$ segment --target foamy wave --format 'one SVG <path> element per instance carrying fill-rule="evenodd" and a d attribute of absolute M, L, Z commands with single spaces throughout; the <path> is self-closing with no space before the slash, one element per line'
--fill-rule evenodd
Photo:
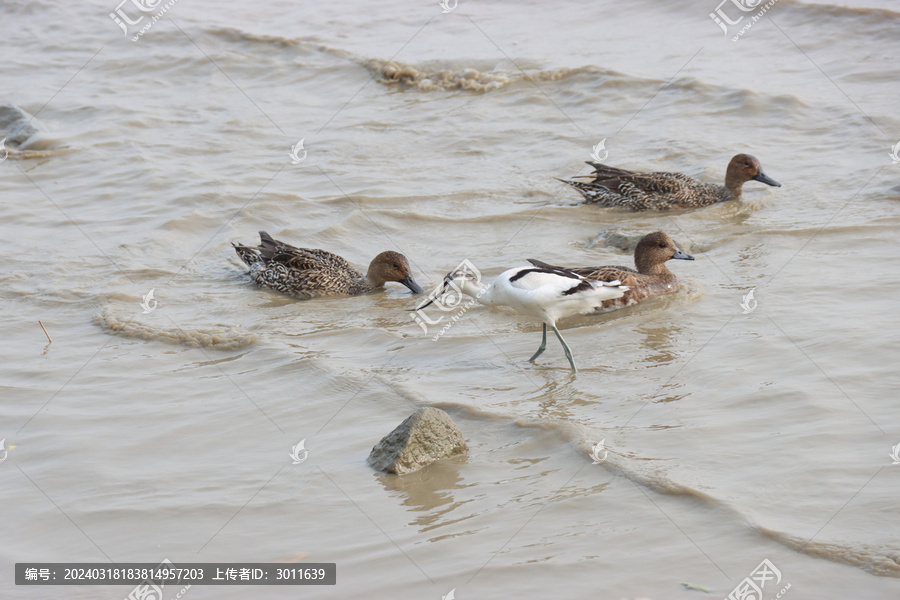
<path fill-rule="evenodd" d="M 220 28 L 213 28 L 210 33 L 227 41 L 234 42 L 243 41 L 269 45 L 273 45 L 285 47 L 301 45 L 301 40 L 272 35 L 251 33 L 230 27 L 222 27 Z"/>
<path fill-rule="evenodd" d="M 628 459 L 634 457 L 616 456 L 610 449 L 609 467 L 619 471 L 633 481 L 662 494 L 671 495 L 681 495 L 699 499 L 709 506 L 719 507 L 731 513 L 749 528 L 757 531 L 775 541 L 798 552 L 834 562 L 846 564 L 863 570 L 873 575 L 900 578 L 900 549 L 883 546 L 873 546 L 851 542 L 837 543 L 811 542 L 805 539 L 782 532 L 771 530 L 751 521 L 731 505 L 718 498 L 689 486 L 674 482 L 657 469 L 634 465 L 634 461 Z M 589 445 L 583 440 L 580 445 L 586 454 L 590 453 Z"/>
<path fill-rule="evenodd" d="M 359 56 L 347 51 L 327 46 L 310 39 L 295 39 L 263 34 L 257 34 L 232 28 L 215 28 L 211 33 L 230 42 L 245 42 L 282 47 L 293 47 L 305 51 L 317 51 L 357 63 L 375 74 L 378 82 L 387 85 L 403 85 L 416 88 L 422 91 L 451 90 L 488 91 L 500 88 L 508 84 L 528 79 L 536 81 L 555 81 L 576 73 L 597 72 L 608 73 L 594 67 L 587 67 L 572 69 L 513 71 L 491 70 L 472 68 L 444 68 L 424 66 L 415 66 L 395 61 L 388 62 Z"/>
<path fill-rule="evenodd" d="M 244 332 L 236 328 L 209 331 L 181 328 L 164 329 L 155 327 L 149 324 L 123 319 L 116 315 L 111 307 L 107 306 L 94 317 L 93 322 L 108 333 L 128 338 L 139 339 L 147 341 L 160 341 L 171 344 L 178 344 L 196 348 L 200 347 L 218 350 L 230 350 L 242 348 L 251 345 L 258 339 L 256 335 Z"/>
<path fill-rule="evenodd" d="M 874 575 L 900 578 L 900 549 L 884 546 L 873 546 L 861 544 L 844 544 L 809 541 L 786 533 L 771 530 L 757 525 L 756 529 L 769 538 L 799 552 L 856 567 Z"/>
<path fill-rule="evenodd" d="M 612 88 L 624 91 L 628 85 L 641 86 L 649 85 L 656 89 L 666 81 L 643 78 L 592 65 L 553 69 L 503 69 L 475 64 L 463 65 L 431 64 L 413 65 L 395 61 L 386 61 L 358 55 L 349 51 L 329 46 L 313 38 L 292 38 L 256 33 L 227 27 L 210 29 L 209 33 L 230 43 L 248 43 L 280 48 L 307 56 L 321 53 L 358 64 L 373 73 L 379 83 L 390 86 L 402 86 L 423 91 L 466 91 L 487 92 L 523 81 L 548 82 L 584 76 L 590 80 L 589 85 L 612 83 Z M 682 77 L 669 85 L 674 88 L 687 90 L 695 103 L 697 94 L 706 94 L 712 103 L 721 104 L 724 93 L 733 95 L 733 110 L 739 110 L 745 105 L 760 101 L 757 94 L 748 90 L 736 90 L 704 83 L 689 77 Z M 788 94 L 769 98 L 762 108 L 776 107 L 783 111 L 785 107 L 801 109 L 809 106 L 799 98 Z"/>
<path fill-rule="evenodd" d="M 449 90 L 491 91 L 522 80 L 543 81 L 555 81 L 579 72 L 583 72 L 587 68 L 571 69 L 567 68 L 552 70 L 517 71 L 511 72 L 499 70 L 483 71 L 474 68 L 452 69 L 440 69 L 415 66 L 394 61 L 386 62 L 370 59 L 360 63 L 378 76 L 376 81 L 388 85 L 404 85 L 424 91 Z"/>
<path fill-rule="evenodd" d="M 632 481 L 661 494 L 694 498 L 711 507 L 715 507 L 730 513 L 749 528 L 757 531 L 774 541 L 801 553 L 852 566 L 877 576 L 900 578 L 900 549 L 888 546 L 875 546 L 851 542 L 837 543 L 815 542 L 783 532 L 775 531 L 752 522 L 733 506 L 714 496 L 690 486 L 672 480 L 657 462 L 614 447 L 608 447 L 606 457 L 602 463 L 604 467 L 619 472 Z M 598 440 L 603 437 L 586 426 L 570 422 L 557 422 L 551 421 L 529 422 L 519 420 L 516 425 L 558 431 L 590 461 L 593 439 Z"/>
<path fill-rule="evenodd" d="M 889 19 L 896 19 L 900 16 L 900 12 L 895 11 L 883 8 L 863 7 L 841 5 L 820 3 L 812 3 L 796 0 L 785 0 L 784 4 L 792 6 L 809 13 L 817 13 L 841 18 L 845 19 L 855 17 L 871 18 L 875 21 L 882 22 Z"/>
<path fill-rule="evenodd" d="M 74 149 L 68 148 L 56 150 L 18 150 L 11 148 L 6 148 L 7 153 L 6 157 L 10 160 L 24 160 L 36 158 L 42 158 L 60 156 L 74 152 Z"/>
<path fill-rule="evenodd" d="M 275 35 L 253 33 L 230 27 L 212 28 L 208 33 L 231 43 L 240 42 L 285 48 L 296 48 L 302 51 L 316 51 L 346 59 L 356 60 L 350 52 L 330 47 L 319 43 L 312 39 L 287 38 Z"/>
<path fill-rule="evenodd" d="M 694 486 L 673 480 L 669 475 L 665 462 L 648 457 L 612 445 L 604 448 L 602 467 L 618 473 L 635 483 L 660 494 L 692 498 L 707 506 L 731 515 L 733 519 L 777 542 L 798 552 L 859 568 L 873 575 L 900 578 L 900 548 L 859 544 L 853 542 L 835 543 L 814 542 L 786 533 L 771 530 L 753 522 L 731 504 Z M 593 443 L 607 436 L 585 425 L 567 420 L 522 418 L 464 403 L 433 403 L 413 389 L 389 377 L 375 376 L 377 380 L 416 407 L 433 406 L 480 421 L 493 420 L 503 421 L 512 420 L 516 426 L 528 429 L 532 428 L 556 432 L 589 461 L 592 457 Z"/>

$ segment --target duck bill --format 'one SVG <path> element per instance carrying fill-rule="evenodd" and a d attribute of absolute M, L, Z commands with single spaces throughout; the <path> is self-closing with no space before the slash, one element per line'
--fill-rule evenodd
<path fill-rule="evenodd" d="M 672 258 L 674 259 L 691 260 L 695 260 L 693 256 L 687 254 L 680 250 L 677 250 L 675 254 Z"/>
<path fill-rule="evenodd" d="M 760 170 L 752 179 L 753 180 L 761 182 L 770 186 L 777 187 L 781 187 L 781 184 L 773 179 L 772 179 L 766 175 Z"/>
<path fill-rule="evenodd" d="M 413 279 L 411 275 L 407 275 L 404 279 L 398 282 L 410 289 L 413 294 L 420 294 L 424 292 L 424 291 Z"/>

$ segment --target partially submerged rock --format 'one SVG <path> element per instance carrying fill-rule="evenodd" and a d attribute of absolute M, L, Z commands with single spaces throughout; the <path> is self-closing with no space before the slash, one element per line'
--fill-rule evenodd
<path fill-rule="evenodd" d="M 40 125 L 34 117 L 22 109 L 12 104 L 0 104 L 0 138 L 4 138 L 7 145 L 14 147 L 27 148 L 32 137 L 42 132 Z"/>
<path fill-rule="evenodd" d="M 393 474 L 406 474 L 417 470 L 437 460 L 465 453 L 468 449 L 459 427 L 445 411 L 432 407 L 420 408 L 373 447 L 367 461 L 374 469 Z"/>

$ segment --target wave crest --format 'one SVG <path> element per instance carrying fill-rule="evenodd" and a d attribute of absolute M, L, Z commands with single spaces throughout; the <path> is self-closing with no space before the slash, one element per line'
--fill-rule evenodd
<path fill-rule="evenodd" d="M 204 330 L 184 328 L 174 328 L 168 329 L 158 328 L 146 323 L 142 323 L 131 320 L 125 320 L 116 315 L 112 308 L 107 306 L 94 317 L 93 323 L 108 333 L 134 339 L 139 339 L 147 341 L 157 341 L 197 348 L 201 347 L 216 350 L 232 350 L 242 348 L 250 345 L 259 339 L 256 335 L 241 331 L 239 327 L 217 330 Z"/>
<path fill-rule="evenodd" d="M 484 92 L 499 89 L 509 84 L 524 80 L 537 81 L 555 81 L 591 68 L 541 70 L 509 72 L 500 70 L 484 71 L 474 68 L 452 69 L 441 69 L 415 66 L 395 61 L 386 62 L 370 59 L 360 63 L 375 74 L 378 82 L 387 85 L 404 85 L 424 91 L 447 90 L 463 90 Z"/>

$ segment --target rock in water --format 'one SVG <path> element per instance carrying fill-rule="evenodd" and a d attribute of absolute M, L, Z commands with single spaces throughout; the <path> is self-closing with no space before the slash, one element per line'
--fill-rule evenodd
<path fill-rule="evenodd" d="M 419 409 L 373 447 L 367 462 L 377 470 L 394 474 L 406 474 L 417 470 L 437 460 L 465 453 L 468 448 L 459 428 L 445 411 L 431 407 Z"/>
<path fill-rule="evenodd" d="M 40 125 L 34 117 L 19 107 L 9 104 L 0 104 L 0 138 L 5 138 L 7 144 L 14 147 L 25 148 L 29 146 L 29 142 L 36 134 L 41 133 Z"/>

